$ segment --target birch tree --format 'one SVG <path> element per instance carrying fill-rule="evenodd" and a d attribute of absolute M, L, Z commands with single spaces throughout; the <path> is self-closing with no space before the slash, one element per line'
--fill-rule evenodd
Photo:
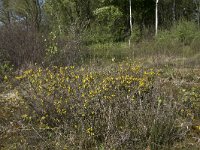
<path fill-rule="evenodd" d="M 155 34 L 157 37 L 158 29 L 158 4 L 159 0 L 156 0 L 155 14 Z"/>
<path fill-rule="evenodd" d="M 129 44 L 129 48 L 131 45 L 131 38 L 133 29 L 132 24 L 132 8 L 131 4 L 132 6 L 131 0 L 129 0 L 129 9 L 130 23 L 130 30 L 131 34 L 130 32 Z"/>

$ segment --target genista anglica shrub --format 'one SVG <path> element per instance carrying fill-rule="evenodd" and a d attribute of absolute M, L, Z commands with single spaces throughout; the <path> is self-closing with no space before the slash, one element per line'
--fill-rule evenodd
<path fill-rule="evenodd" d="M 113 100 L 119 96 L 130 97 L 134 100 L 135 95 L 147 91 L 152 82 L 151 79 L 156 74 L 151 70 L 148 72 L 141 70 L 140 66 L 123 68 L 122 67 L 118 68 L 112 72 L 103 73 L 97 72 L 92 72 L 86 73 L 85 69 L 77 70 L 73 68 L 75 67 L 72 66 L 68 67 L 56 67 L 44 69 L 40 68 L 36 70 L 32 70 L 32 69 L 24 71 L 22 75 L 15 78 L 25 81 L 22 90 L 28 92 L 24 95 L 24 98 L 34 103 L 34 109 L 38 115 L 44 115 L 43 110 L 52 108 L 46 106 L 50 105 L 54 106 L 57 114 L 63 115 L 66 103 L 74 101 L 81 102 L 85 108 L 87 104 L 91 102 L 100 98 L 105 101 L 109 100 Z M 63 118 L 57 122 L 63 121 Z M 48 103 L 45 106 L 44 103 Z"/>
<path fill-rule="evenodd" d="M 143 149 L 149 147 L 153 149 L 160 149 L 173 144 L 174 140 L 180 139 L 179 133 L 182 132 L 177 120 L 177 107 L 170 103 L 163 104 L 167 98 L 158 92 L 154 84 L 155 78 L 159 75 L 152 69 L 145 69 L 137 65 L 124 64 L 114 66 L 105 71 L 95 69 L 91 70 L 82 68 L 66 67 L 59 67 L 31 69 L 25 71 L 20 75 L 15 78 L 21 82 L 18 90 L 19 96 L 23 99 L 26 106 L 21 116 L 24 123 L 34 125 L 38 130 L 43 129 L 41 133 L 47 140 L 57 133 L 63 136 L 60 140 L 64 140 L 65 144 L 59 143 L 62 148 L 66 147 L 72 149 L 78 149 L 76 148 L 87 149 L 101 148 L 108 149 Z"/>

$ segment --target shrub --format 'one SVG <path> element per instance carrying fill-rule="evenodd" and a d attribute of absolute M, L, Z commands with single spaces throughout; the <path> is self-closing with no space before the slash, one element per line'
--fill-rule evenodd
<path fill-rule="evenodd" d="M 25 105 L 23 113 L 21 115 L 23 122 L 29 126 L 34 126 L 34 128 L 46 141 L 54 139 L 60 149 L 66 148 L 73 149 L 81 148 L 82 149 L 92 149 L 96 148 L 109 149 L 143 149 L 150 147 L 153 149 L 160 149 L 171 146 L 175 140 L 181 139 L 182 128 L 179 125 L 177 112 L 180 108 L 176 105 L 173 105 L 173 101 L 167 101 L 168 97 L 163 94 L 159 94 L 159 88 L 154 84 L 157 74 L 151 69 L 146 69 L 139 66 L 134 66 L 130 64 L 122 64 L 120 65 L 115 65 L 103 71 L 99 69 L 74 68 L 73 66 L 69 67 L 59 67 L 31 69 L 24 71 L 22 75 L 15 77 L 21 82 L 18 91 L 18 96 L 21 97 Z M 43 147 L 49 146 L 52 148 L 56 146 L 54 143 L 44 144 Z M 59 139 L 55 139 L 56 134 L 61 135 Z M 31 141 L 28 135 L 25 141 Z M 29 145 L 34 144 L 30 142 Z"/>
<path fill-rule="evenodd" d="M 0 60 L 4 61 L 8 61 L 13 65 L 17 67 L 19 67 L 25 64 L 30 63 L 34 64 L 35 63 L 40 63 L 45 55 L 45 45 L 44 45 L 42 36 L 37 33 L 32 29 L 22 24 L 14 24 L 7 26 L 1 27 L 0 32 L 0 49 L 1 51 L 0 56 L 1 56 Z"/>
<path fill-rule="evenodd" d="M 190 45 L 192 42 L 196 37 L 199 33 L 198 31 L 198 27 L 195 22 L 182 21 L 180 22 L 176 25 L 173 27 L 171 32 L 175 35 L 175 39 L 176 38 L 181 42 L 186 45 Z"/>
<path fill-rule="evenodd" d="M 46 55 L 44 61 L 47 66 L 52 65 L 57 65 L 62 66 L 79 64 L 83 63 L 88 56 L 88 52 L 84 45 L 83 44 L 81 37 L 74 32 L 76 31 L 72 31 L 73 36 L 69 34 L 68 36 L 61 35 L 55 32 L 50 32 L 47 39 L 45 39 L 46 51 L 45 49 Z"/>

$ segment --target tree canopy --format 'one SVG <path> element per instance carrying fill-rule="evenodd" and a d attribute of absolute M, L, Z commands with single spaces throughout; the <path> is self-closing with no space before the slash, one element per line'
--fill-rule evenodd
<path fill-rule="evenodd" d="M 92 41 L 92 37 L 97 38 L 94 40 L 102 42 L 107 41 L 121 41 L 130 36 L 129 11 L 129 0 L 95 0 L 97 1 L 89 0 L 56 0 L 58 1 L 50 0 L 18 0 L 14 1 L 8 0 L 0 0 L 0 21 L 2 25 L 6 26 L 13 23 L 24 23 L 26 26 L 33 27 L 39 32 L 46 30 L 55 32 L 56 34 L 65 35 L 73 33 L 79 35 L 84 35 L 87 40 Z M 159 28 L 162 29 L 167 29 L 180 20 L 191 20 L 200 24 L 200 0 L 159 0 L 158 10 Z M 141 36 L 146 29 L 150 32 L 154 32 L 155 20 L 155 0 L 131 0 L 132 16 L 133 29 L 138 29 Z"/>

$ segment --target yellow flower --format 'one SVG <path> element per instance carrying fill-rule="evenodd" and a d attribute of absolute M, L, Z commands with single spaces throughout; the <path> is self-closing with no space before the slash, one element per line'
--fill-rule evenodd
<path fill-rule="evenodd" d="M 139 82 L 139 87 L 144 87 L 145 83 L 143 79 L 142 78 Z"/>
<path fill-rule="evenodd" d="M 9 79 L 8 78 L 5 74 L 4 79 L 5 81 Z"/>
<path fill-rule="evenodd" d="M 95 135 L 94 134 L 94 131 L 92 127 L 91 127 L 87 129 L 87 133 L 91 136 Z"/>

